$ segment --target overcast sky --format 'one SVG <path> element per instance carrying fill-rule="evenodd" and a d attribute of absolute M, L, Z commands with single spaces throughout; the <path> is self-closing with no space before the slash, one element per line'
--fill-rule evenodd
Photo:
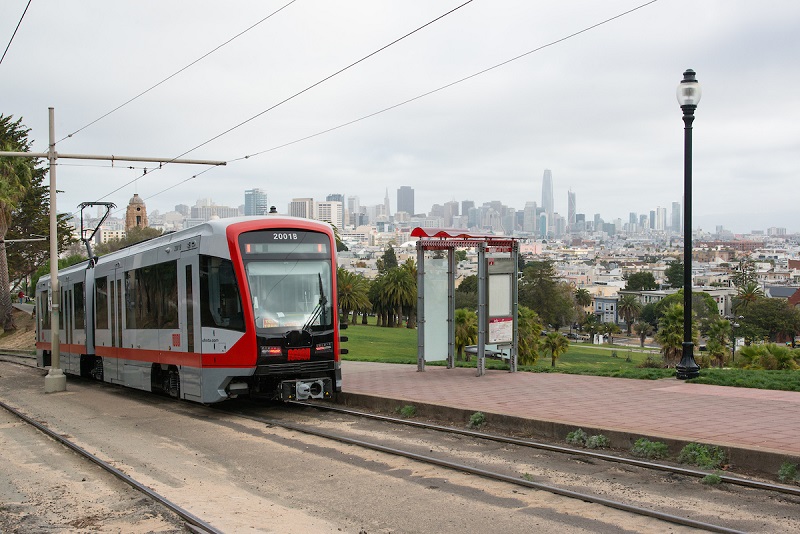
<path fill-rule="evenodd" d="M 60 153 L 177 157 L 230 161 L 226 167 L 208 168 L 174 164 L 152 171 L 154 165 L 60 160 L 58 210 L 73 210 L 81 202 L 104 200 L 124 207 L 135 191 L 145 199 L 149 210 L 167 211 L 207 196 L 220 205 L 242 205 L 244 189 L 262 187 L 281 213 L 295 196 L 323 200 L 330 193 L 359 196 L 362 205 L 382 204 L 387 188 L 394 213 L 398 186 L 414 187 L 417 213 L 451 200 L 498 201 L 521 210 L 528 200 L 540 204 L 543 169 L 552 169 L 556 210 L 566 217 L 568 189 L 577 194 L 577 212 L 610 220 L 669 206 L 683 197 L 683 124 L 675 93 L 685 68 L 695 69 L 703 93 L 694 124 L 694 226 L 712 231 L 718 223 L 738 233 L 775 226 L 800 231 L 797 214 L 800 159 L 800 3 L 795 0 L 662 0 L 446 89 L 338 130 L 243 160 L 232 161 L 330 129 L 423 94 L 566 37 L 644 4 L 646 0 L 474 1 L 355 66 L 188 154 L 182 155 L 463 3 L 459 0 L 296 0 L 272 17 L 138 99 L 56 145 Z M 0 68 L 0 113 L 23 118 L 38 151 L 47 151 L 48 107 L 54 107 L 58 141 L 171 75 L 291 1 L 218 2 L 33 0 Z M 5 49 L 28 0 L 4 0 L 0 6 L 0 44 Z"/>

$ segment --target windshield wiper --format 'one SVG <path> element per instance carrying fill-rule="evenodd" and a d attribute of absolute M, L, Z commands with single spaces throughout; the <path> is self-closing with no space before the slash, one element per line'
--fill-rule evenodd
<path fill-rule="evenodd" d="M 321 316 L 322 318 L 321 323 L 326 324 L 327 322 L 325 312 L 325 308 L 327 303 L 327 299 L 325 296 L 321 274 L 318 274 L 320 297 L 318 303 L 313 310 L 311 315 L 302 328 L 303 331 L 310 331 L 311 326 L 315 320 Z"/>

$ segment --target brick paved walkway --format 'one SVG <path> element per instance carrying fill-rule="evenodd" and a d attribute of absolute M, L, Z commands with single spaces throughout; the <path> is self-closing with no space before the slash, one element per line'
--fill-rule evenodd
<path fill-rule="evenodd" d="M 688 441 L 697 441 L 800 457 L 800 393 L 692 384 L 673 379 L 655 381 L 544 373 L 512 373 L 488 370 L 483 377 L 476 377 L 474 369 L 450 369 L 428 366 L 423 373 L 416 372 L 416 366 L 346 361 L 343 365 L 344 392 L 441 405 L 468 410 L 502 414 L 531 419 Z"/>

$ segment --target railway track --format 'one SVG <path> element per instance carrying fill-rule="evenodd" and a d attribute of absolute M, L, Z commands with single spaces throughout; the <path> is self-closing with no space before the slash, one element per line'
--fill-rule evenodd
<path fill-rule="evenodd" d="M 180 517 L 185 522 L 184 527 L 188 530 L 197 534 L 223 534 L 218 529 L 149 488 L 140 482 L 127 475 L 109 463 L 103 460 L 61 435 L 51 430 L 46 426 L 34 420 L 15 408 L 0 400 L 1 407 L 40 432 L 76 453 L 81 457 L 95 464 L 147 497 L 163 506 Z"/>
<path fill-rule="evenodd" d="M 223 405 L 214 409 L 261 423 L 368 449 L 399 456 L 417 461 L 515 485 L 525 488 L 540 490 L 586 502 L 590 502 L 667 522 L 712 532 L 741 532 L 746 531 L 721 524 L 698 520 L 685 516 L 636 505 L 622 499 L 616 500 L 592 493 L 576 491 L 555 485 L 535 481 L 526 478 L 439 457 L 363 439 L 339 432 L 321 429 L 308 424 L 300 424 L 279 418 L 240 411 L 231 411 L 229 406 Z M 531 442 L 477 432 L 433 425 L 332 407 L 303 403 L 293 403 L 298 406 L 336 412 L 344 415 L 375 420 L 388 424 L 410 426 L 427 431 L 459 435 L 478 440 L 483 440 L 528 448 L 537 448 L 573 457 L 577 455 L 607 462 L 622 463 L 639 469 L 656 470 L 676 475 L 696 478 L 709 473 L 671 466 L 622 458 L 588 451 Z M 726 482 L 763 492 L 768 491 L 794 496 L 800 495 L 796 488 L 775 485 L 734 477 L 725 476 Z"/>
<path fill-rule="evenodd" d="M 568 447 L 507 436 L 481 432 L 400 418 L 316 403 L 293 401 L 289 403 L 298 406 L 381 421 L 423 429 L 471 437 L 484 440 L 570 455 L 580 457 L 633 466 L 701 479 L 711 474 L 716 474 L 723 483 L 769 491 L 800 497 L 800 487 L 777 484 L 741 477 L 707 471 L 692 469 L 656 462 L 652 462 L 579 448 Z"/>

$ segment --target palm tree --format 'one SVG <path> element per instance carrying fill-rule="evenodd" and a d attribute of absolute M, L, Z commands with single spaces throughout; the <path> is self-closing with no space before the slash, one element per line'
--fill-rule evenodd
<path fill-rule="evenodd" d="M 473 311 L 463 308 L 455 310 L 455 343 L 457 351 L 457 359 L 461 362 L 464 347 L 474 344 L 477 340 L 478 328 L 478 321 L 477 314 Z M 466 360 L 469 361 L 469 355 Z"/>
<path fill-rule="evenodd" d="M 520 305 L 518 308 L 518 362 L 522 365 L 535 365 L 539 356 L 539 351 L 540 335 L 542 328 L 538 314 L 534 311 L 524 306 Z"/>
<path fill-rule="evenodd" d="M 758 284 L 759 283 L 750 281 L 752 282 L 747 282 L 742 286 L 737 289 L 737 295 L 734 299 L 734 303 L 733 307 L 735 312 L 745 311 L 750 304 L 754 302 L 759 298 L 764 297 L 764 292 Z"/>
<path fill-rule="evenodd" d="M 603 333 L 607 335 L 609 340 L 609 344 L 613 344 L 613 335 L 620 332 L 620 328 L 617 324 L 612 322 L 603 323 L 602 328 Z"/>
<path fill-rule="evenodd" d="M 404 270 L 407 271 L 413 283 L 413 295 L 410 300 L 412 301 L 408 306 L 408 319 L 407 328 L 411 329 L 416 328 L 417 300 L 417 267 L 414 259 L 409 258 L 399 267 Z"/>
<path fill-rule="evenodd" d="M 409 271 L 400 267 L 396 267 L 386 272 L 384 276 L 384 291 L 389 309 L 389 321 L 387 326 L 401 326 L 403 308 L 414 304 L 416 299 L 416 291 L 415 280 L 413 280 Z"/>
<path fill-rule="evenodd" d="M 369 300 L 372 304 L 372 309 L 376 316 L 377 326 L 388 326 L 388 312 L 389 306 L 385 290 L 385 275 L 378 275 L 370 284 L 368 295 Z"/>
<path fill-rule="evenodd" d="M 670 367 L 674 366 L 681 360 L 684 333 L 683 322 L 683 304 L 674 304 L 668 308 L 660 320 L 656 340 L 661 346 L 661 350 L 665 363 Z M 692 333 L 691 337 L 696 347 L 697 343 L 698 332 L 696 323 L 693 318 L 692 323 Z"/>
<path fill-rule="evenodd" d="M 590 292 L 585 288 L 577 288 L 575 291 L 575 298 L 576 304 L 583 308 L 590 306 L 592 302 L 592 297 Z"/>
<path fill-rule="evenodd" d="M 719 367 L 723 367 L 725 357 L 728 353 L 727 342 L 731 335 L 731 323 L 724 319 L 717 319 L 709 324 L 707 344 L 707 350 L 710 356 L 717 359 Z"/>
<path fill-rule="evenodd" d="M 337 270 L 337 298 L 344 324 L 347 323 L 351 311 L 354 311 L 353 323 L 355 323 L 356 316 L 356 312 L 369 306 L 368 289 L 366 279 L 362 276 L 340 267 Z"/>
<path fill-rule="evenodd" d="M 653 328 L 651 324 L 646 321 L 639 321 L 633 325 L 634 329 L 639 336 L 640 342 L 640 347 L 644 347 L 644 344 L 647 336 L 653 334 Z"/>
<path fill-rule="evenodd" d="M 570 342 L 560 332 L 554 331 L 556 332 L 549 332 L 543 342 L 543 349 L 551 354 L 551 367 L 555 367 L 556 361 L 563 353 L 567 351 Z"/>
<path fill-rule="evenodd" d="M 6 332 L 17 329 L 13 321 L 11 297 L 9 290 L 9 281 L 8 264 L 5 246 L 5 239 L 11 220 L 12 213 L 24 196 L 31 184 L 36 164 L 34 158 L 0 157 L 0 325 Z M 27 152 L 31 148 L 27 137 L 30 130 L 21 125 L 21 119 L 14 121 L 8 116 L 0 115 L 0 151 L 14 151 Z"/>
<path fill-rule="evenodd" d="M 631 335 L 631 325 L 635 319 L 639 317 L 643 306 L 635 294 L 624 294 L 617 303 L 619 314 L 626 323 L 627 333 Z"/>

